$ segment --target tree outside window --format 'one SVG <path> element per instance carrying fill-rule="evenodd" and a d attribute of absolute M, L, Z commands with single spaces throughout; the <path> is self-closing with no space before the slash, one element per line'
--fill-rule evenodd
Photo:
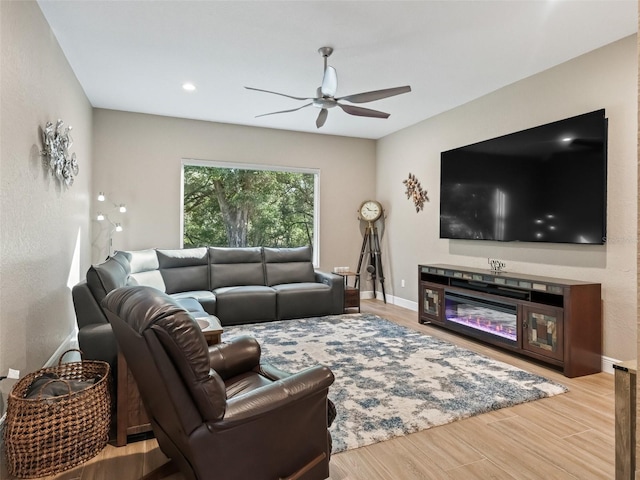
<path fill-rule="evenodd" d="M 313 173 L 250 168 L 210 166 L 200 164 L 192 165 L 184 164 L 183 169 L 183 247 L 214 246 L 245 247 L 257 246 L 286 247 L 314 245 L 316 179 L 317 173 Z"/>

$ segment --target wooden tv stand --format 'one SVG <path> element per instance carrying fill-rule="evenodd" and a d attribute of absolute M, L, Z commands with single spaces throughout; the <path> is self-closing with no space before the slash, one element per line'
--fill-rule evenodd
<path fill-rule="evenodd" d="M 469 268 L 439 264 L 418 265 L 419 285 L 419 323 L 432 323 L 538 360 L 561 369 L 566 377 L 575 377 L 600 372 L 602 359 L 602 313 L 600 284 L 570 280 Z M 493 310 L 507 312 L 497 314 L 513 321 L 507 326 L 490 320 Z M 477 310 L 481 312 L 477 317 L 468 313 Z M 486 320 L 482 311 L 490 311 Z M 459 310 L 465 312 L 464 318 L 459 314 Z"/>

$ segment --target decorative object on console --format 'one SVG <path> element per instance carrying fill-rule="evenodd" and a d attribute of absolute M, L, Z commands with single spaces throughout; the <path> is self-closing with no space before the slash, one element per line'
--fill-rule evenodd
<path fill-rule="evenodd" d="M 427 196 L 427 191 L 422 189 L 421 185 L 416 176 L 410 173 L 407 179 L 402 181 L 406 188 L 406 194 L 408 199 L 411 199 L 414 203 L 417 213 L 424 209 L 424 202 L 429 200 Z"/>
<path fill-rule="evenodd" d="M 75 152 L 69 156 L 68 150 L 73 143 L 70 133 L 73 127 L 69 126 L 65 128 L 62 120 L 58 119 L 55 127 L 52 122 L 47 122 L 42 134 L 43 142 L 43 149 L 40 153 L 44 158 L 53 175 L 66 187 L 72 186 L 74 181 L 74 176 L 78 176 L 79 168 Z"/>
<path fill-rule="evenodd" d="M 296 371 L 319 363 L 327 366 L 335 373 L 335 381 L 328 396 L 336 405 L 337 416 L 331 430 L 334 453 L 368 445 L 472 416 L 565 392 L 565 387 L 542 377 L 402 326 L 368 313 L 358 314 L 349 314 L 225 327 L 225 341 L 241 335 L 251 335 L 261 343 L 264 361 L 286 371 Z"/>
<path fill-rule="evenodd" d="M 108 243 L 108 254 L 110 257 L 113 253 L 113 248 L 112 241 L 114 232 L 122 232 L 123 230 L 122 223 L 114 221 L 108 216 L 110 215 L 102 212 L 104 211 L 98 211 L 95 219 L 99 222 L 106 222 L 109 224 Z M 122 203 L 119 204 L 109 201 L 111 208 L 120 213 L 126 213 L 127 209 L 126 204 Z M 96 199 L 100 202 L 107 202 L 107 198 L 103 191 L 100 191 Z"/>
<path fill-rule="evenodd" d="M 488 258 L 488 263 L 490 266 L 492 272 L 497 273 L 503 272 L 506 266 L 507 265 L 503 262 L 495 259 Z"/>

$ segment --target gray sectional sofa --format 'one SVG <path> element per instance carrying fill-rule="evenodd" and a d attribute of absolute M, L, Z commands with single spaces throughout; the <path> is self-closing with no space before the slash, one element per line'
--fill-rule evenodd
<path fill-rule="evenodd" d="M 86 359 L 97 359 L 107 361 L 114 367 L 117 354 L 117 346 L 107 318 L 101 307 L 101 301 L 111 290 L 128 285 L 144 285 L 156 288 L 175 298 L 185 308 L 197 316 L 210 314 L 218 317 L 222 326 L 299 318 L 342 313 L 344 306 L 344 285 L 342 276 L 314 270 L 311 247 L 285 248 L 250 247 L 244 248 L 201 247 L 185 249 L 152 249 L 137 251 L 119 251 L 101 264 L 92 266 L 87 273 L 86 279 L 75 286 L 72 291 L 79 331 L 78 336 L 79 345 Z"/>

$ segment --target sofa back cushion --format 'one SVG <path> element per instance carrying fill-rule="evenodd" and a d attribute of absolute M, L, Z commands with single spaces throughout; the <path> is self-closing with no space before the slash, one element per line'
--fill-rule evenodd
<path fill-rule="evenodd" d="M 312 261 L 312 250 L 310 246 L 305 247 L 287 248 L 264 248 L 264 253 L 266 276 L 266 284 L 270 286 L 289 283 L 308 282 L 315 282 L 315 276 Z"/>
<path fill-rule="evenodd" d="M 261 247 L 247 247 L 243 248 L 239 247 L 230 248 L 220 247 L 209 247 L 210 275 L 211 275 L 210 284 L 212 290 L 222 287 L 232 286 L 255 285 L 265 285 L 263 264 Z"/>
<path fill-rule="evenodd" d="M 156 249 L 160 271 L 166 287 L 166 293 L 170 294 L 188 291 L 196 291 L 209 290 L 208 259 L 208 250 L 205 246 L 200 248 L 174 249 L 170 250 Z"/>
<path fill-rule="evenodd" d="M 151 286 L 166 293 L 166 287 L 159 269 L 159 263 L 155 248 L 154 249 L 124 252 L 129 255 L 130 269 L 129 279 L 126 285 L 136 285 Z"/>
<path fill-rule="evenodd" d="M 130 264 L 126 252 L 116 252 L 113 256 L 109 257 L 106 261 L 100 264 L 91 266 L 88 271 L 86 278 L 88 286 L 96 300 L 99 302 L 111 291 L 117 288 L 125 286 L 130 272 Z"/>

